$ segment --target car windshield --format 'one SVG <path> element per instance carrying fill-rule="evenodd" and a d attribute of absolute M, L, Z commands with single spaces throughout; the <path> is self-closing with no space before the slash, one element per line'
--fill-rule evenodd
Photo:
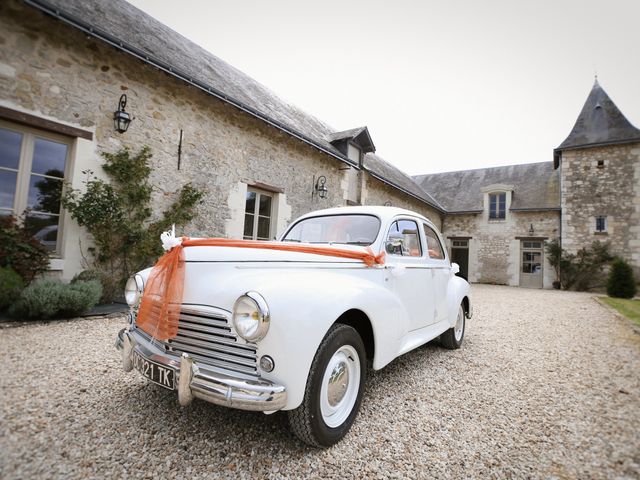
<path fill-rule="evenodd" d="M 302 220 L 295 224 L 286 234 L 282 241 L 309 243 L 332 243 L 367 246 L 375 242 L 380 226 L 380 220 L 373 215 L 344 214 L 340 215 L 311 217 Z"/>

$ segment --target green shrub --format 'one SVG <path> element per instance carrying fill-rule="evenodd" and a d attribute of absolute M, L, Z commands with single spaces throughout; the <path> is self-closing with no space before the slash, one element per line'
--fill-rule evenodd
<path fill-rule="evenodd" d="M 13 269 L 5 267 L 0 267 L 0 311 L 5 310 L 18 296 L 24 287 L 24 283 L 21 277 Z"/>
<path fill-rule="evenodd" d="M 605 268 L 613 258 L 609 251 L 609 242 L 604 242 L 594 241 L 589 247 L 585 247 L 579 250 L 574 254 L 568 253 L 562 249 L 558 240 L 555 239 L 544 244 L 549 262 L 554 268 L 562 289 L 582 291 L 603 287 L 606 281 Z"/>
<path fill-rule="evenodd" d="M 153 212 L 151 199 L 154 189 L 148 178 L 152 170 L 150 161 L 152 156 L 149 147 L 143 147 L 139 152 L 133 153 L 126 149 L 113 153 L 102 153 L 105 162 L 102 167 L 109 178 L 109 183 L 97 178 L 89 171 L 82 172 L 89 175 L 81 191 L 67 185 L 61 203 L 74 219 L 92 235 L 94 246 L 87 249 L 91 268 L 100 272 L 104 298 L 110 300 L 121 296 L 127 278 L 136 272 L 153 264 L 162 253 L 160 234 L 170 228 L 172 224 L 185 225 L 195 218 L 197 207 L 202 201 L 204 193 L 189 183 L 183 185 L 173 193 L 171 203 L 164 212 Z"/>
<path fill-rule="evenodd" d="M 71 284 L 65 284 L 58 281 L 47 280 L 34 283 L 22 291 L 21 295 L 11 308 L 10 313 L 13 317 L 21 320 L 34 319 L 67 318 L 78 316 L 84 314 L 98 302 L 102 293 L 102 286 L 97 280 L 85 281 L 77 281 Z"/>
<path fill-rule="evenodd" d="M 78 282 L 95 281 L 99 282 L 102 287 L 102 295 L 99 301 L 101 303 L 109 303 L 113 300 L 112 295 L 109 294 L 108 289 L 105 288 L 105 285 L 109 285 L 109 280 L 105 278 L 105 274 L 104 273 L 94 269 L 87 269 L 75 275 L 71 281 L 72 285 Z"/>
<path fill-rule="evenodd" d="M 72 284 L 76 283 L 80 281 L 87 281 L 96 280 L 101 282 L 101 273 L 96 270 L 91 269 L 87 269 L 80 272 L 73 277 L 71 281 Z"/>
<path fill-rule="evenodd" d="M 31 232 L 24 226 L 24 222 L 18 222 L 16 218 L 12 216 L 0 216 L 0 267 L 9 267 L 19 274 L 26 283 L 30 283 L 37 275 L 48 270 L 49 262 L 49 253 L 47 249 L 33 237 Z"/>
<path fill-rule="evenodd" d="M 616 258 L 612 264 L 607 283 L 607 294 L 612 297 L 623 298 L 632 298 L 635 296 L 637 289 L 632 267 L 621 258 Z"/>

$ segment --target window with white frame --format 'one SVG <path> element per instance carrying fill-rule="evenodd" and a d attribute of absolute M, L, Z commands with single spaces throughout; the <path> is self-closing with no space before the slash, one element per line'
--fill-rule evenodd
<path fill-rule="evenodd" d="M 252 240 L 271 240 L 274 196 L 272 194 L 257 190 L 251 189 L 247 189 L 246 198 L 243 239 Z"/>
<path fill-rule="evenodd" d="M 61 229 L 61 196 L 70 150 L 70 140 L 64 137 L 14 125 L 6 122 L 0 122 L 0 215 L 14 215 L 18 217 L 24 216 L 24 223 L 37 240 L 54 253 L 60 251 Z"/>
<path fill-rule="evenodd" d="M 489 196 L 489 219 L 493 219 L 497 220 L 506 218 L 506 192 L 490 193 Z"/>
<path fill-rule="evenodd" d="M 599 216 L 597 217 L 596 218 L 596 226 L 595 231 L 598 232 L 606 232 L 607 230 L 607 217 L 605 216 Z"/>
<path fill-rule="evenodd" d="M 349 143 L 347 148 L 348 148 L 347 154 L 348 158 L 354 162 L 354 163 L 359 164 L 360 162 L 361 154 L 361 150 L 357 147 L 350 143 Z"/>

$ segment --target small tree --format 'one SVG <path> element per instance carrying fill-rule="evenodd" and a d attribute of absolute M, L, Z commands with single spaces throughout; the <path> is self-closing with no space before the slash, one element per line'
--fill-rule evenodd
<path fill-rule="evenodd" d="M 589 246 L 578 250 L 575 254 L 567 253 L 561 248 L 558 239 L 546 243 L 545 248 L 550 263 L 553 267 L 563 289 L 567 290 L 572 289 L 582 291 L 602 286 L 604 282 L 603 276 L 605 268 L 613 258 L 609 252 L 609 244 L 596 241 Z"/>
<path fill-rule="evenodd" d="M 0 215 L 0 267 L 10 268 L 20 275 L 21 278 L 28 284 L 38 275 L 48 270 L 49 262 L 49 252 L 40 242 L 33 237 L 33 232 L 26 227 L 23 218 L 17 219 L 12 216 L 4 216 Z"/>
<path fill-rule="evenodd" d="M 548 242 L 545 242 L 545 249 L 549 263 L 554 269 L 556 276 L 558 284 L 562 286 L 562 279 L 563 261 L 562 254 L 563 252 L 558 239 L 554 239 Z M 555 287 L 556 282 L 554 282 Z"/>
<path fill-rule="evenodd" d="M 621 258 L 616 258 L 613 262 L 609 274 L 607 284 L 607 294 L 612 297 L 623 298 L 633 298 L 637 291 L 636 281 L 635 280 L 632 267 Z"/>
<path fill-rule="evenodd" d="M 94 177 L 91 171 L 82 172 L 88 175 L 83 193 L 68 186 L 62 198 L 62 204 L 80 225 L 86 227 L 93 238 L 95 246 L 88 249 L 93 261 L 93 268 L 98 271 L 105 290 L 104 297 L 112 299 L 119 295 L 126 279 L 133 273 L 153 263 L 162 252 L 159 236 L 173 224 L 185 225 L 195 217 L 195 207 L 202 201 L 203 193 L 188 183 L 177 191 L 177 198 L 169 208 L 160 215 L 154 215 L 150 205 L 153 188 L 149 182 L 151 153 L 149 147 L 145 147 L 133 156 L 126 148 L 114 154 L 102 153 L 105 163 L 102 167 L 111 179 L 110 184 Z"/>

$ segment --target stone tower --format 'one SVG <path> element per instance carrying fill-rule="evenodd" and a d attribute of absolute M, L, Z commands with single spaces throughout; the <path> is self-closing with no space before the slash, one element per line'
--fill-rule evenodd
<path fill-rule="evenodd" d="M 612 253 L 622 257 L 633 265 L 637 278 L 640 278 L 640 130 L 634 127 L 625 117 L 596 80 L 570 134 L 554 152 L 554 168 L 560 168 L 561 194 L 561 241 L 565 251 L 574 252 L 596 240 L 610 241 Z"/>

